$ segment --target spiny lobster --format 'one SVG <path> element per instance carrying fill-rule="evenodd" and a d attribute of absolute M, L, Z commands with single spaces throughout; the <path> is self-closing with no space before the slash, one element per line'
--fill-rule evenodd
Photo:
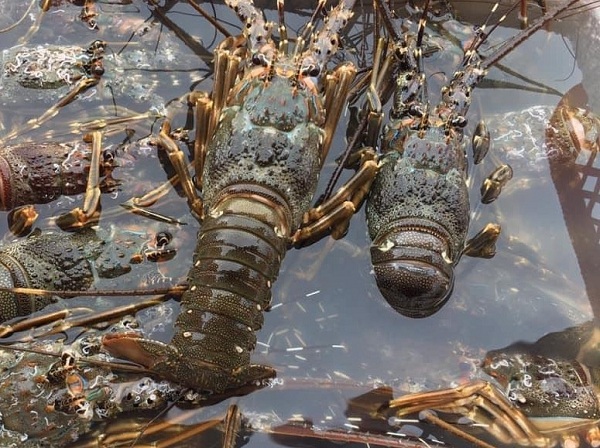
<path fill-rule="evenodd" d="M 321 169 L 356 69 L 350 64 L 344 64 L 329 73 L 325 65 L 339 48 L 341 31 L 352 15 L 353 0 L 343 0 L 328 13 L 320 30 L 313 32 L 308 43 L 306 37 L 313 27 L 311 20 L 305 34 L 298 37 L 294 51 L 288 53 L 287 31 L 283 22 L 283 2 L 278 2 L 281 40 L 278 47 L 270 37 L 273 26 L 250 1 L 226 1 L 244 23 L 243 36 L 226 39 L 215 51 L 215 87 L 211 96 L 196 92 L 190 97 L 196 108 L 195 168 L 202 191 L 202 200 L 197 195 L 181 153 L 169 134 L 167 121 L 158 138 L 171 157 L 191 208 L 202 221 L 195 252 L 194 263 L 188 275 L 189 288 L 183 295 L 174 335 L 169 344 L 125 334 L 107 335 L 103 343 L 112 355 L 140 363 L 159 375 L 198 390 L 217 393 L 275 376 L 271 367 L 250 363 L 250 356 L 271 299 L 271 289 L 288 246 L 316 237 L 350 217 L 355 210 L 354 191 L 374 175 L 375 163 L 369 160 L 335 199 L 320 207 L 316 214 L 308 213 Z M 324 6 L 320 1 L 312 20 Z"/>
<path fill-rule="evenodd" d="M 477 380 L 452 388 L 405 395 L 383 404 L 376 413 L 381 418 L 419 413 L 419 418 L 440 426 L 482 448 L 493 446 L 445 421 L 445 417 L 437 416 L 434 411 L 445 414 L 458 414 L 466 416 L 504 444 L 548 448 L 560 445 L 566 448 L 577 448 L 580 443 L 580 435 L 584 434 L 591 447 L 600 444 L 600 431 L 598 424 L 600 417 L 600 403 L 597 392 L 599 375 L 598 364 L 598 328 L 592 321 L 582 325 L 546 335 L 532 344 L 518 343 L 506 348 L 488 352 L 480 367 L 486 379 Z"/>
<path fill-rule="evenodd" d="M 0 287 L 4 288 L 0 293 L 0 322 L 31 314 L 58 300 L 61 295 L 60 291 L 84 291 L 89 289 L 94 285 L 98 288 L 97 280 L 114 278 L 132 271 L 132 266 L 144 262 L 172 258 L 176 252 L 169 246 L 172 236 L 166 232 L 159 232 L 152 236 L 133 232 L 115 231 L 111 235 L 105 230 L 82 229 L 78 232 L 69 234 L 53 231 L 41 231 L 37 229 L 28 237 L 0 247 Z M 12 292 L 11 288 L 58 291 L 57 295 Z"/>
<path fill-rule="evenodd" d="M 396 311 L 411 317 L 426 317 L 440 309 L 450 296 L 454 285 L 454 268 L 462 255 L 490 258 L 495 254 L 495 244 L 500 232 L 500 225 L 488 224 L 482 231 L 465 243 L 471 214 L 467 181 L 468 164 L 465 148 L 464 130 L 473 90 L 486 75 L 489 68 L 538 28 L 535 24 L 518 36 L 517 40 L 503 47 L 489 58 L 482 60 L 477 52 L 489 34 L 485 32 L 485 25 L 478 29 L 458 68 L 447 85 L 442 88 L 440 102 L 433 109 L 425 98 L 425 75 L 422 70 L 422 51 L 428 2 L 426 2 L 417 33 L 400 35 L 395 29 L 389 9 L 383 2 L 377 2 L 392 39 L 389 48 L 395 63 L 386 62 L 374 83 L 378 84 L 390 73 L 394 73 L 396 82 L 390 122 L 382 135 L 382 157 L 379 171 L 367 199 L 366 210 L 369 232 L 372 241 L 371 254 L 377 284 L 383 295 Z M 510 165 L 502 165 L 491 173 L 482 186 L 482 203 L 489 203 L 496 199 L 504 185 L 512 176 Z M 489 130 L 481 123 L 473 136 L 473 157 L 475 165 L 481 161 L 489 149 Z"/>

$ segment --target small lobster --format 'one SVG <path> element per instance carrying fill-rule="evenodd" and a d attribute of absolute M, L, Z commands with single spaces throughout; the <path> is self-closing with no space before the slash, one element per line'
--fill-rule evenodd
<path fill-rule="evenodd" d="M 396 62 L 386 65 L 378 79 L 386 79 L 385 74 L 391 72 L 395 77 L 395 88 L 390 120 L 382 136 L 380 168 L 367 199 L 366 210 L 369 233 L 372 241 L 371 256 L 377 284 L 383 296 L 397 312 L 410 317 L 427 317 L 441 308 L 450 296 L 454 286 L 454 268 L 462 255 L 490 258 L 495 254 L 495 244 L 500 232 L 500 225 L 489 224 L 470 240 L 466 241 L 471 212 L 467 182 L 468 163 L 465 148 L 464 128 L 473 90 L 486 75 L 488 68 L 509 51 L 504 47 L 495 55 L 482 61 L 477 51 L 488 35 L 480 28 L 449 83 L 441 89 L 441 99 L 433 109 L 425 99 L 425 76 L 421 69 L 422 46 L 428 3 L 426 3 L 417 34 L 407 33 L 401 36 L 394 29 L 389 9 L 383 2 L 377 2 L 393 39 L 390 48 Z M 502 165 L 494 170 L 484 182 L 481 190 L 483 203 L 489 203 L 496 199 L 502 188 L 512 176 L 510 165 Z M 489 131 L 481 122 L 473 137 L 473 157 L 475 165 L 481 161 L 489 149 Z M 524 33 L 530 34 L 536 29 L 530 26 Z"/>
<path fill-rule="evenodd" d="M 70 234 L 62 232 L 36 230 L 28 237 L 0 247 L 0 285 L 3 289 L 0 293 L 0 323 L 21 316 L 26 316 L 58 300 L 60 295 L 22 293 L 11 291 L 11 287 L 38 290 L 75 291 L 84 291 L 98 285 L 96 280 L 114 278 L 130 272 L 133 265 L 151 260 L 156 261 L 173 257 L 175 251 L 168 246 L 172 236 L 165 232 L 159 232 L 150 238 L 146 236 L 124 231 L 109 235 L 107 231 L 86 229 L 82 229 L 78 232 Z"/>
<path fill-rule="evenodd" d="M 228 4 L 244 23 L 243 36 L 226 38 L 215 51 L 214 89 L 211 96 L 196 92 L 190 97 L 196 108 L 195 170 L 203 199 L 197 195 L 180 150 L 170 136 L 166 121 L 158 139 L 170 155 L 192 209 L 203 222 L 197 240 L 193 266 L 188 275 L 189 288 L 183 295 L 173 338 L 166 344 L 126 333 L 105 336 L 104 345 L 111 354 L 142 364 L 160 376 L 183 384 L 196 390 L 219 393 L 275 376 L 272 367 L 249 363 L 256 341 L 256 332 L 262 327 L 264 311 L 269 308 L 272 288 L 288 246 L 301 243 L 338 225 L 340 213 L 346 220 L 354 213 L 353 184 L 343 189 L 341 197 L 322 205 L 316 213 L 308 213 L 319 175 L 356 69 L 350 64 L 342 64 L 332 72 L 327 71 L 326 64 L 339 48 L 339 34 L 352 15 L 353 1 L 343 0 L 328 13 L 320 30 L 314 32 L 307 43 L 307 36 L 298 36 L 294 52 L 288 53 L 287 31 L 283 23 L 283 2 L 279 2 L 281 40 L 278 47 L 271 38 L 272 26 L 250 0 L 228 0 Z M 365 162 L 364 167 L 349 183 L 374 176 L 375 163 Z M 320 1 L 313 19 L 325 5 Z"/>

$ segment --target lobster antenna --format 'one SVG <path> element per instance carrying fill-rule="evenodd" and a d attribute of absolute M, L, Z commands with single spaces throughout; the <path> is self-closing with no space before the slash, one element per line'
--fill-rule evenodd
<path fill-rule="evenodd" d="M 564 19 L 569 18 L 575 15 L 582 13 L 589 12 L 599 7 L 600 1 L 598 0 L 594 0 L 580 5 L 570 10 L 568 14 L 565 14 L 561 17 Z"/>
<path fill-rule="evenodd" d="M 430 0 L 426 0 L 423 7 L 423 11 L 419 20 L 417 35 L 417 47 L 421 53 L 421 48 L 425 29 L 427 21 L 427 15 L 429 7 Z"/>
<path fill-rule="evenodd" d="M 78 291 L 72 290 L 68 291 L 18 287 L 0 287 L 0 292 L 6 292 L 14 294 L 20 294 L 44 296 L 79 297 L 104 295 L 102 296 L 138 296 L 157 295 L 180 294 L 187 290 L 187 285 L 176 285 L 166 288 L 145 289 L 123 290 L 114 289 L 112 290 L 84 290 Z"/>
<path fill-rule="evenodd" d="M 141 367 L 134 364 L 128 364 L 124 363 L 98 360 L 99 359 L 84 359 L 80 358 L 76 362 L 83 364 L 113 368 L 120 371 L 124 371 L 143 374 L 147 374 L 151 373 L 147 368 Z M 14 347 L 14 341 L 0 341 L 1 350 L 4 350 L 16 352 L 22 352 L 35 354 L 57 358 L 61 358 L 62 353 L 56 352 L 52 352 L 24 347 Z"/>
<path fill-rule="evenodd" d="M 421 82 L 422 88 L 420 89 L 421 103 L 426 105 L 426 109 L 423 114 L 419 127 L 421 129 L 425 128 L 428 124 L 429 110 L 427 98 L 427 86 L 423 64 L 423 54 L 422 45 L 426 27 L 428 10 L 429 10 L 430 0 L 426 0 L 423 9 L 421 16 L 419 19 L 417 33 L 417 38 L 414 56 L 417 63 L 418 74 L 422 78 Z"/>
<path fill-rule="evenodd" d="M 478 49 L 482 43 L 486 40 L 488 36 L 500 26 L 504 21 L 509 13 L 516 9 L 518 3 L 514 3 L 508 11 L 501 16 L 498 20 L 491 28 L 488 32 L 484 34 L 485 27 L 487 24 L 481 29 L 482 34 L 479 41 L 476 46 L 476 49 Z M 493 8 L 488 18 L 489 19 L 493 13 L 498 7 L 499 3 L 496 3 Z"/>
<path fill-rule="evenodd" d="M 485 31 L 493 15 L 497 10 L 499 6 L 499 2 L 496 2 L 493 6 L 484 23 L 475 29 L 475 36 L 466 50 L 463 57 L 462 66 L 465 67 L 471 63 L 473 57 L 492 32 L 503 22 L 508 14 L 514 10 L 519 4 L 519 2 L 514 3 L 506 13 L 502 15 L 498 21 L 493 25 L 489 32 Z"/>
<path fill-rule="evenodd" d="M 498 50 L 490 57 L 486 59 L 482 64 L 482 68 L 486 70 L 490 67 L 495 64 L 516 48 L 532 35 L 543 27 L 550 21 L 557 17 L 560 14 L 579 2 L 579 0 L 568 0 L 567 2 L 550 10 L 534 22 L 527 28 L 510 39 Z"/>
<path fill-rule="evenodd" d="M 318 15 L 321 13 L 326 3 L 326 0 L 319 0 L 318 4 L 317 4 L 309 21 L 302 32 L 298 37 L 294 51 L 294 57 L 299 56 L 304 49 L 304 46 L 309 39 L 312 34 L 314 30 Z"/>
<path fill-rule="evenodd" d="M 388 5 L 385 1 L 381 0 L 375 0 L 376 8 L 382 13 L 381 16 L 383 20 L 385 26 L 388 32 L 391 36 L 394 42 L 399 42 L 403 39 L 403 35 L 396 27 L 392 18 L 392 13 Z"/>
<path fill-rule="evenodd" d="M 306 43 L 312 34 L 314 29 L 318 14 L 320 14 L 325 4 L 326 0 L 319 0 L 319 2 L 315 8 L 311 17 L 301 34 L 297 36 L 297 37 L 292 56 L 293 63 L 296 68 L 295 81 L 299 80 L 303 73 L 301 72 L 306 69 L 303 66 L 301 56 L 305 50 Z"/>

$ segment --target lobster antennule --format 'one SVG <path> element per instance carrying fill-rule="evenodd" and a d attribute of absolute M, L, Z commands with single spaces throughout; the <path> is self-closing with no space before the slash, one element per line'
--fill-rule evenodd
<path fill-rule="evenodd" d="M 528 27 L 503 44 L 504 45 L 491 56 L 485 59 L 485 61 L 481 64 L 482 68 L 486 70 L 498 62 L 520 45 L 532 35 L 561 14 L 580 1 L 581 0 L 570 0 L 564 4 L 558 6 L 553 9 L 548 11 Z"/>
<path fill-rule="evenodd" d="M 304 47 L 307 41 L 309 41 L 313 33 L 315 26 L 316 21 L 317 23 L 317 18 L 321 13 L 326 3 L 326 0 L 320 0 L 316 6 L 310 19 L 304 28 L 303 32 L 298 36 L 294 50 L 294 58 L 299 58 L 301 53 L 305 49 Z"/>

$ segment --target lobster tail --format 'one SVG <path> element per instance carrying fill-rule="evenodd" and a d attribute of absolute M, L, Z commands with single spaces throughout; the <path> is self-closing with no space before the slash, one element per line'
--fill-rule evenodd
<path fill-rule="evenodd" d="M 201 359 L 207 370 L 215 372 L 215 379 L 211 381 L 209 371 L 206 385 L 218 390 L 219 386 L 215 382 L 222 372 L 231 372 L 249 365 L 250 355 L 256 344 L 256 333 L 263 325 L 263 311 L 269 307 L 271 299 L 271 286 L 278 274 L 280 265 L 287 248 L 287 239 L 278 224 L 282 221 L 276 207 L 266 205 L 263 200 L 253 201 L 246 197 L 233 196 L 225 199 L 218 204 L 204 222 L 198 239 L 193 266 L 188 275 L 189 286 L 181 301 L 182 308 L 176 323 L 176 332 L 172 343 L 189 359 Z M 245 383 L 253 379 L 241 375 L 238 382 Z M 227 381 L 235 383 L 237 379 L 229 373 Z"/>
<path fill-rule="evenodd" d="M 438 311 L 445 303 L 452 291 L 454 280 L 453 263 L 443 256 L 448 253 L 448 246 L 442 238 L 429 232 L 423 227 L 419 229 L 406 222 L 404 228 L 401 221 L 399 226 L 374 240 L 371 249 L 371 257 L 378 288 L 388 303 L 399 313 L 408 317 L 417 318 L 427 317 Z M 426 223 L 429 227 L 433 223 Z"/>
<path fill-rule="evenodd" d="M 454 279 L 453 268 L 461 254 L 469 223 L 469 199 L 464 177 L 464 157 L 461 147 L 449 149 L 444 141 L 430 140 L 421 141 L 412 136 L 403 154 L 397 151 L 388 152 L 372 187 L 366 209 L 370 237 L 373 242 L 371 256 L 378 287 L 389 304 L 399 313 L 411 317 L 426 317 L 436 312 L 446 301 L 452 291 Z M 449 165 L 427 162 L 439 154 L 448 154 Z"/>

